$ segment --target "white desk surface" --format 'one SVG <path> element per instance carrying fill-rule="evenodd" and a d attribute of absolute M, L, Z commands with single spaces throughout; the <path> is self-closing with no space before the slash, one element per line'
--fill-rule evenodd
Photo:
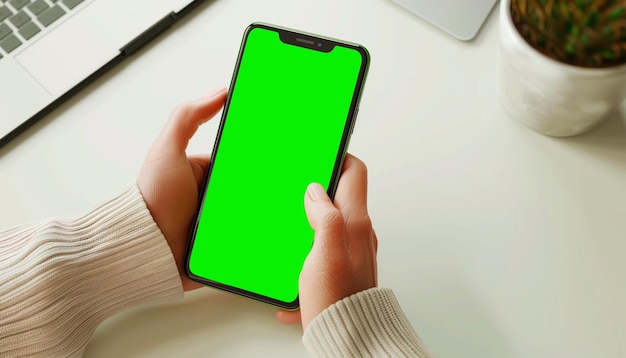
<path fill-rule="evenodd" d="M 433 351 L 443 357 L 626 357 L 626 155 L 625 106 L 600 127 L 587 134 L 565 140 L 538 135 L 509 118 L 498 101 L 496 86 L 496 60 L 499 34 L 496 10 L 476 40 L 467 44 L 454 40 L 387 0 L 300 1 L 280 0 L 211 0 L 132 59 L 122 64 L 8 145 L 0 149 L 0 228 L 55 215 L 79 215 L 134 180 L 147 149 L 176 103 L 203 95 L 217 86 L 228 85 L 244 28 L 253 21 L 263 21 L 361 43 L 371 51 L 372 63 L 350 151 L 364 160 L 369 168 L 369 207 L 380 242 L 379 259 L 380 285 L 393 288 L 416 331 Z M 300 342 L 301 328 L 276 323 L 273 307 L 204 287 L 176 303 L 133 309 L 109 320 L 97 330 L 86 351 L 85 357 L 230 356 L 284 357 L 307 356 Z M 218 120 L 204 126 L 190 146 L 190 153 L 208 152 L 212 147 Z"/>

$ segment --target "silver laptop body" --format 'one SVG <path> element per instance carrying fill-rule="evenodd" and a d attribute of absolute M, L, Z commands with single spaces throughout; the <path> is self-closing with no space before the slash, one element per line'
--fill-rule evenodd
<path fill-rule="evenodd" d="M 472 40 L 476 35 L 497 1 L 498 0 L 391 0 L 459 40 L 466 41 Z"/>
<path fill-rule="evenodd" d="M 195 8 L 202 0 L 0 0 L 0 147 L 107 69 L 131 54 L 168 27 L 180 17 Z"/>

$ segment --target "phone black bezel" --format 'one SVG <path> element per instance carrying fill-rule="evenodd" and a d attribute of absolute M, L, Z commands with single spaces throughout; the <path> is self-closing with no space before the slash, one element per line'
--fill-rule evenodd
<path fill-rule="evenodd" d="M 299 46 L 322 52 L 330 52 L 336 46 L 342 46 L 356 50 L 362 55 L 362 62 L 349 110 L 340 145 L 328 188 L 328 194 L 330 198 L 334 198 L 350 138 L 355 122 L 357 113 L 369 67 L 370 55 L 366 48 L 360 45 L 335 39 L 260 22 L 255 22 L 247 27 L 243 36 L 229 89 L 234 88 L 248 36 L 253 29 L 260 28 L 278 32 L 281 41 L 295 46 Z M 299 308 L 299 295 L 293 302 L 286 302 L 218 282 L 193 274 L 189 268 L 190 258 L 204 203 L 206 192 L 213 167 L 213 162 L 211 159 L 205 175 L 193 224 L 188 243 L 184 266 L 185 273 L 191 279 L 196 282 L 250 298 L 288 310 L 295 310 Z M 224 106 L 211 158 L 214 158 L 219 144 L 230 104 L 232 91 L 229 90 Z"/>

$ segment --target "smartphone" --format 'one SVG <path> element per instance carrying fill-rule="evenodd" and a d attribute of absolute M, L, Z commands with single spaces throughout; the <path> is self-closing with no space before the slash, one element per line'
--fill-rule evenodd
<path fill-rule="evenodd" d="M 307 220 L 304 207 L 304 193 L 309 183 L 318 182 L 324 186 L 333 198 L 354 123 L 369 64 L 369 55 L 364 46 L 262 23 L 253 23 L 245 31 L 223 112 L 189 244 L 185 267 L 187 275 L 197 282 L 289 309 L 298 309 L 298 279 L 305 259 L 311 248 L 314 234 Z"/>

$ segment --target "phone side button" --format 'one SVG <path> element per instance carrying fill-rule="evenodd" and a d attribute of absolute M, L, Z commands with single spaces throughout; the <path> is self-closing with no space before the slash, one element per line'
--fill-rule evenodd
<path fill-rule="evenodd" d="M 353 118 L 352 116 L 352 121 L 349 133 L 352 134 L 354 129 L 357 117 L 359 110 L 359 108 L 357 108 L 354 113 Z"/>

